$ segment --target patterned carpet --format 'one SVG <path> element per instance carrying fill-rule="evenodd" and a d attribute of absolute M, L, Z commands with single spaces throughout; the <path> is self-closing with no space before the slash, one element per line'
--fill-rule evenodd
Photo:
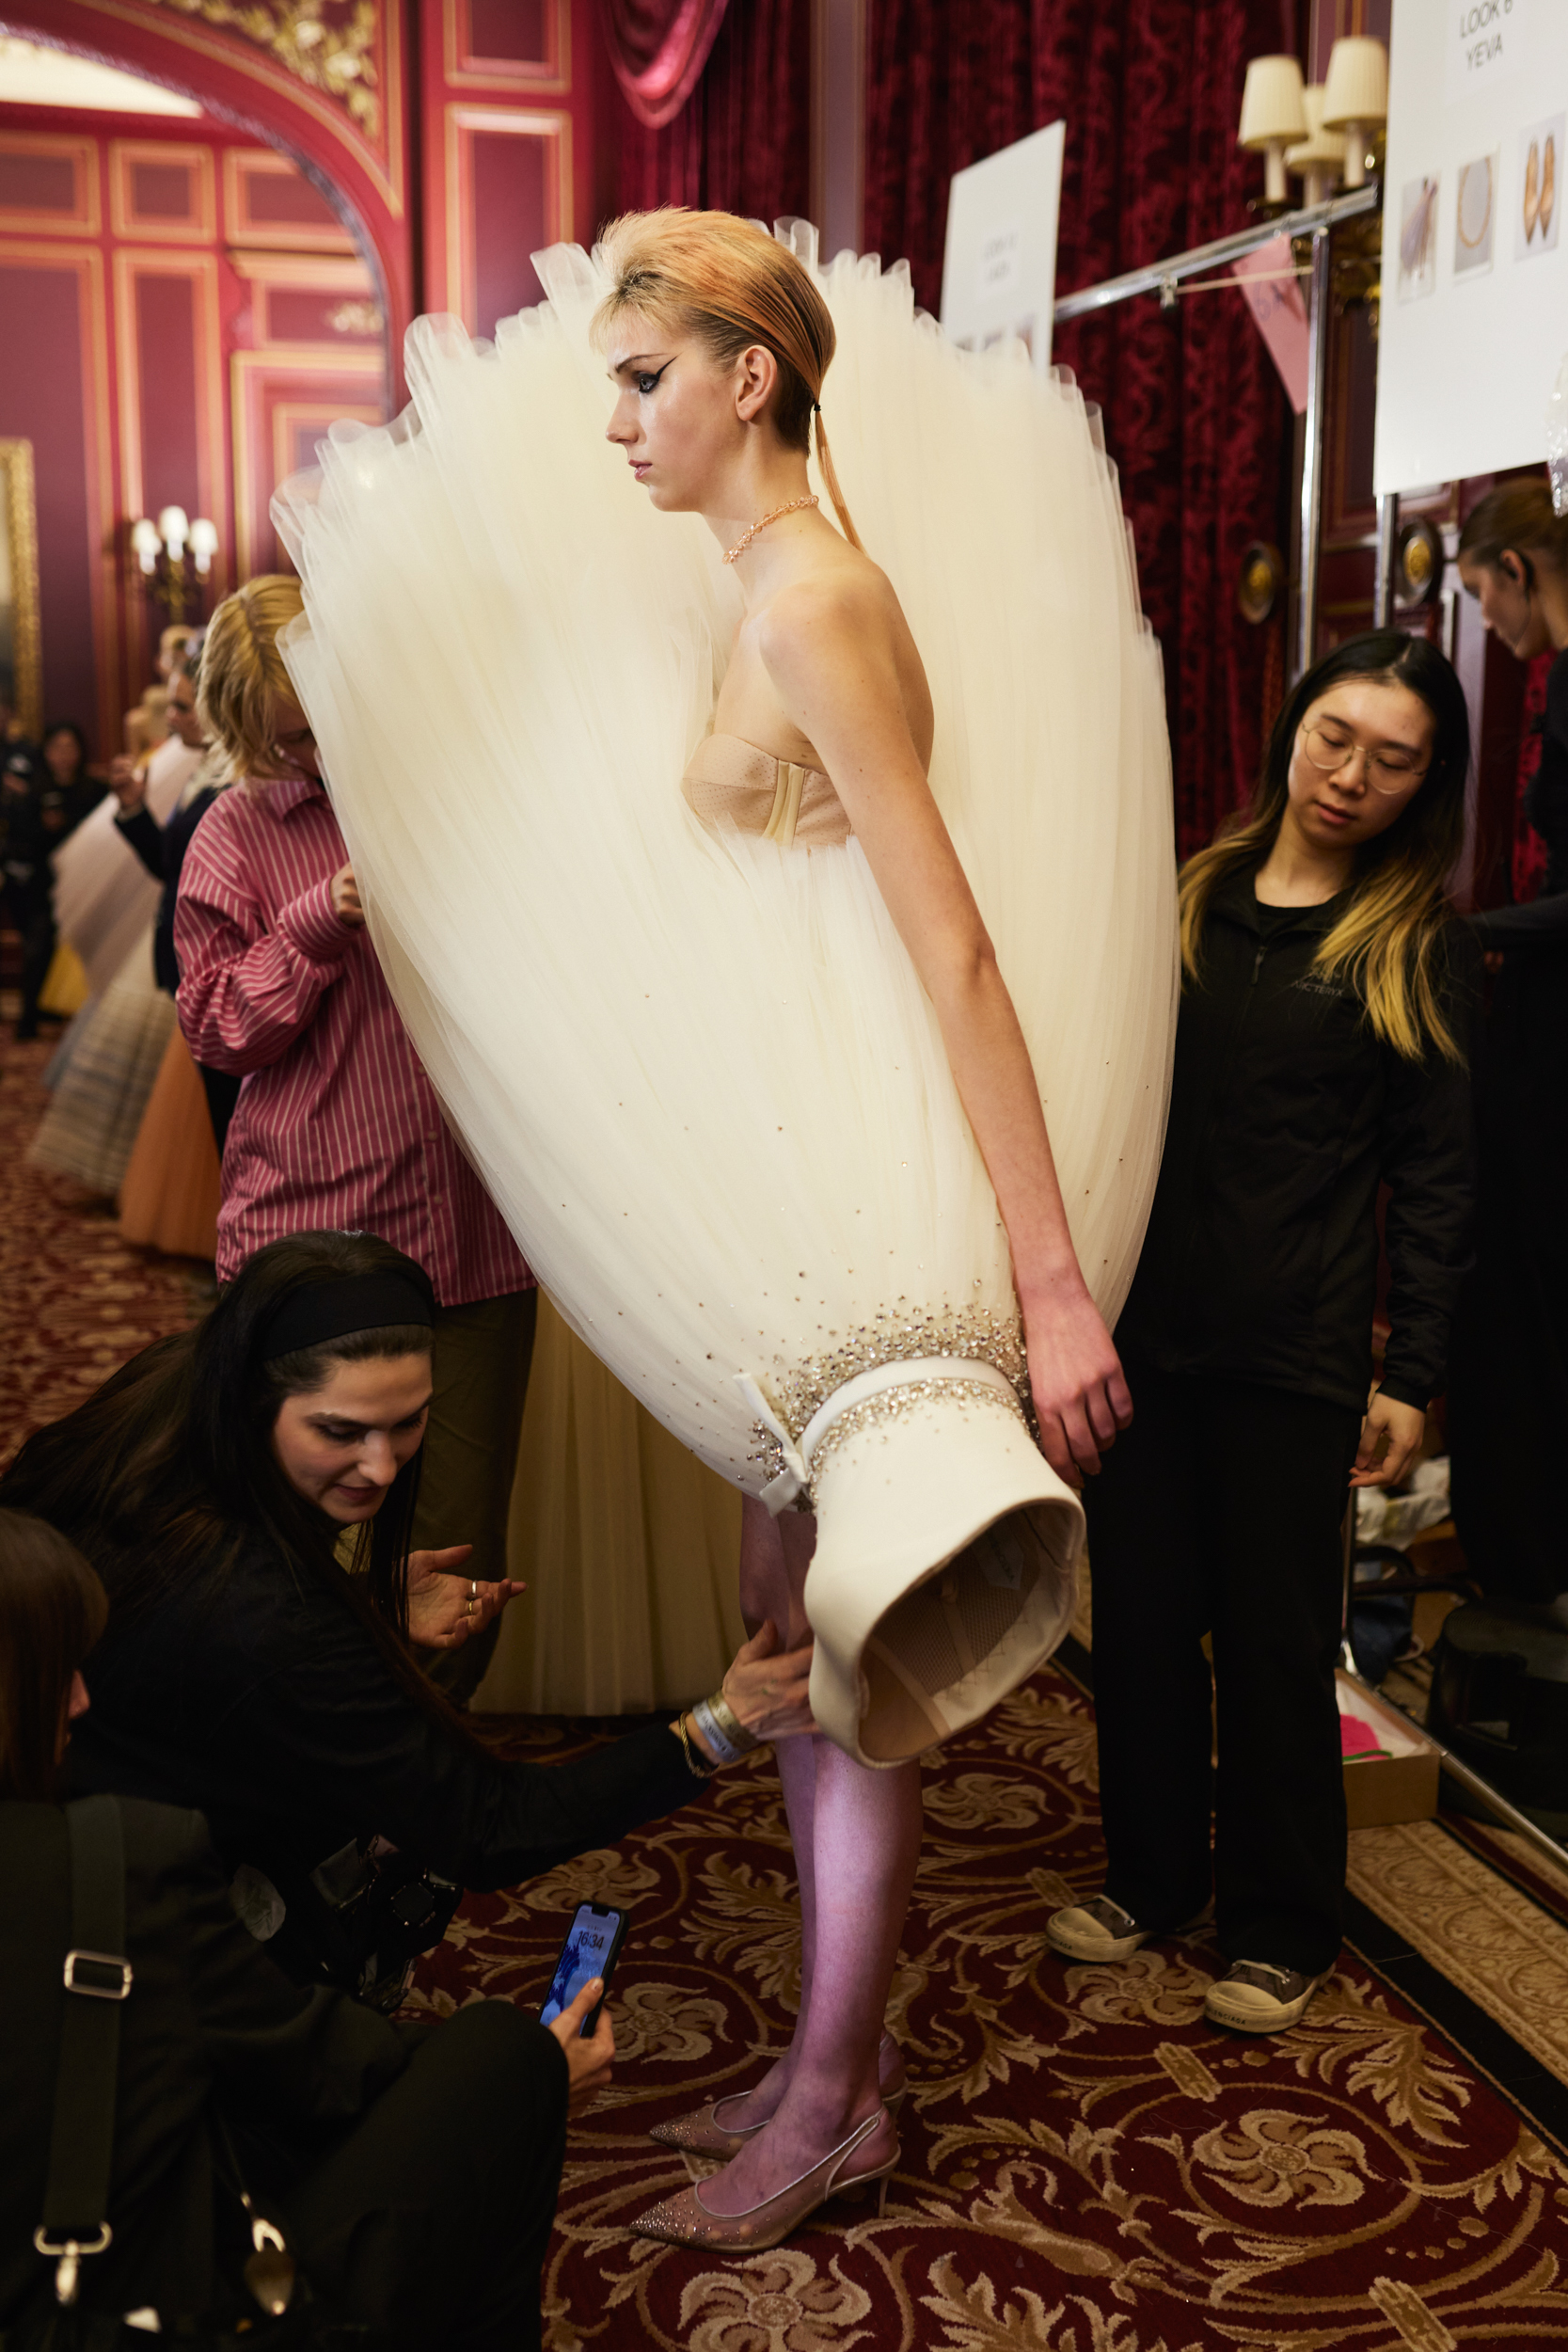
<path fill-rule="evenodd" d="M 49 1100 L 40 1080 L 55 1045 L 52 1038 L 18 1046 L 7 1033 L 0 1044 L 0 1465 L 9 1458 L 30 1430 L 67 1412 L 128 1358 L 156 1339 L 184 1327 L 201 1312 L 212 1295 L 211 1268 L 129 1247 L 121 1241 L 113 1208 L 66 1179 L 27 1166 L 25 1149 Z"/>
<path fill-rule="evenodd" d="M 549 2352 L 1430 2352 L 1549 2344 L 1568 2336 L 1568 1879 L 1496 1832 L 1455 1820 L 1361 1833 L 1353 1840 L 1351 1938 L 1340 1971 L 1296 2031 L 1251 2044 L 1208 2028 L 1200 2010 L 1216 1955 L 1197 1943 L 1148 1949 L 1121 1970 L 1066 1967 L 1044 1948 L 1045 1912 L 1101 1883 L 1092 1709 L 1072 1648 L 983 1726 L 929 1760 L 927 1848 L 890 2013 L 912 2078 L 888 2210 L 834 2205 L 779 2251 L 735 2265 L 632 2239 L 625 2223 L 689 2170 L 644 2137 L 649 2124 L 745 2083 L 786 2036 L 796 1980 L 797 1919 L 778 1781 L 766 1756 L 734 1771 L 673 1820 L 507 1895 L 471 1899 L 417 1979 L 413 2013 L 439 2013 L 483 1994 L 538 2001 L 571 1909 L 586 1895 L 627 1905 L 633 1923 L 613 2001 L 620 2055 L 613 2091 L 575 2131 L 546 2285 Z M 200 1270 L 121 1244 L 112 1216 L 24 1163 L 46 1048 L 3 1045 L 0 1064 L 0 1459 L 142 1344 L 190 1321 L 208 1295 Z M 606 1726 L 517 1722 L 517 1751 L 554 1760 Z"/>
<path fill-rule="evenodd" d="M 612 2095 L 575 2130 L 546 2284 L 550 2352 L 682 2345 L 695 2352 L 1194 2352 L 1196 2346 L 1490 2348 L 1568 2337 L 1568 2163 L 1425 2017 L 1352 1953 L 1300 2027 L 1277 2042 L 1248 2042 L 1208 2027 L 1200 2008 L 1217 1956 L 1197 1943 L 1145 1950 L 1122 1969 L 1065 1966 L 1047 1952 L 1040 1929 L 1048 1909 L 1101 1880 L 1092 1708 L 1064 1672 L 1051 1669 L 928 1764 L 927 1848 L 890 2013 L 911 2074 L 900 2166 L 883 2217 L 853 2205 L 832 2207 L 784 2249 L 735 2265 L 630 2238 L 625 2223 L 657 2195 L 705 2171 L 646 2140 L 648 2125 L 744 2084 L 785 2037 L 796 1984 L 796 1913 L 779 1783 L 766 1757 L 736 1770 L 674 1820 L 511 1894 L 469 1899 L 446 1946 L 420 1969 L 415 2010 L 444 2012 L 478 1991 L 537 2001 L 573 1906 L 586 1896 L 627 1906 L 633 1920 L 612 2002 L 620 2052 Z M 546 1760 L 566 1753 L 575 1728 L 534 1725 L 525 1750 Z M 1365 1841 L 1412 1835 L 1375 1831 L 1358 1839 L 1368 1874 L 1408 1862 Z"/>

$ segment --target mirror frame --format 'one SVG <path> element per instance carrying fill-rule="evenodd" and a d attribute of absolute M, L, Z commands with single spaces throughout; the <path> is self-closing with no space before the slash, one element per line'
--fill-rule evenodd
<path fill-rule="evenodd" d="M 25 736 L 37 741 L 43 724 L 40 613 L 36 500 L 32 442 L 24 437 L 0 437 L 0 523 L 8 551 L 11 591 L 8 615 L 10 624 L 13 709 Z"/>

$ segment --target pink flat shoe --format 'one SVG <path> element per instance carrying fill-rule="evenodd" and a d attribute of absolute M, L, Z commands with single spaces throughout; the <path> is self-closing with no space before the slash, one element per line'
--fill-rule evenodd
<path fill-rule="evenodd" d="M 699 2186 L 657 2202 L 630 2224 L 634 2234 L 718 2253 L 750 2254 L 778 2246 L 832 2197 L 863 2195 L 873 2185 L 879 2185 L 878 2217 L 885 2211 L 886 2185 L 902 2153 L 895 2139 L 892 2156 L 880 2166 L 854 2170 L 857 2153 L 889 2118 L 880 2106 L 818 2162 L 769 2198 L 735 2215 L 714 2215 L 703 2202 Z"/>
<path fill-rule="evenodd" d="M 730 2157 L 737 2153 L 747 2141 L 765 2126 L 765 2122 L 743 2126 L 723 2126 L 720 2110 L 748 2094 L 729 2094 L 694 2112 L 650 2128 L 648 2137 L 656 2142 L 687 2153 Z M 884 2032 L 879 2048 L 879 2084 L 886 2110 L 895 2120 L 906 2095 L 907 2080 L 901 2054 L 891 2035 Z"/>

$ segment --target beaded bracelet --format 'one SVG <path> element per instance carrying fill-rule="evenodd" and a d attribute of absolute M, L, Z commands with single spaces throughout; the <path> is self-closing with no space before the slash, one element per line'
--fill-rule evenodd
<path fill-rule="evenodd" d="M 670 1729 L 679 1741 L 688 1767 L 692 1775 L 703 1782 L 711 1777 L 718 1766 L 711 1766 L 701 1760 L 692 1744 L 686 1717 L 683 1712 L 671 1723 Z"/>

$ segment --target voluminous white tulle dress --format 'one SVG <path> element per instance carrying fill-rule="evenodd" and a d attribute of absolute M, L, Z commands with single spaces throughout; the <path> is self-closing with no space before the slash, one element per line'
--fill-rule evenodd
<path fill-rule="evenodd" d="M 1083 1513 L 1035 1448 L 1006 1237 L 927 998 L 858 842 L 784 821 L 769 837 L 692 779 L 722 773 L 734 739 L 704 743 L 740 606 L 702 521 L 653 511 L 603 435 L 612 393 L 588 328 L 608 279 L 578 248 L 538 257 L 548 300 L 477 345 L 451 320 L 420 321 L 408 341 L 411 409 L 388 430 L 335 427 L 319 472 L 287 486 L 276 513 L 303 577 L 307 611 L 284 641 L 397 1001 L 457 1131 L 566 1320 L 667 1426 L 736 1486 L 818 1514 L 806 1604 L 817 1639 L 812 1701 L 826 1730 L 861 1761 L 891 1765 L 981 1713 L 1045 1657 L 1069 1622 Z M 1038 378 L 1020 348 L 964 354 L 914 308 L 907 271 L 844 255 L 819 277 L 840 340 L 822 396 L 844 492 L 868 551 L 891 577 L 927 665 L 937 716 L 930 780 L 996 947 L 1034 1058 L 1079 1258 L 1101 1311 L 1114 1321 L 1139 1250 L 1163 1136 L 1177 985 L 1170 797 L 1159 650 L 1139 612 L 1129 536 L 1095 421 L 1069 380 Z M 815 270 L 815 238 L 799 224 L 784 232 Z"/>

